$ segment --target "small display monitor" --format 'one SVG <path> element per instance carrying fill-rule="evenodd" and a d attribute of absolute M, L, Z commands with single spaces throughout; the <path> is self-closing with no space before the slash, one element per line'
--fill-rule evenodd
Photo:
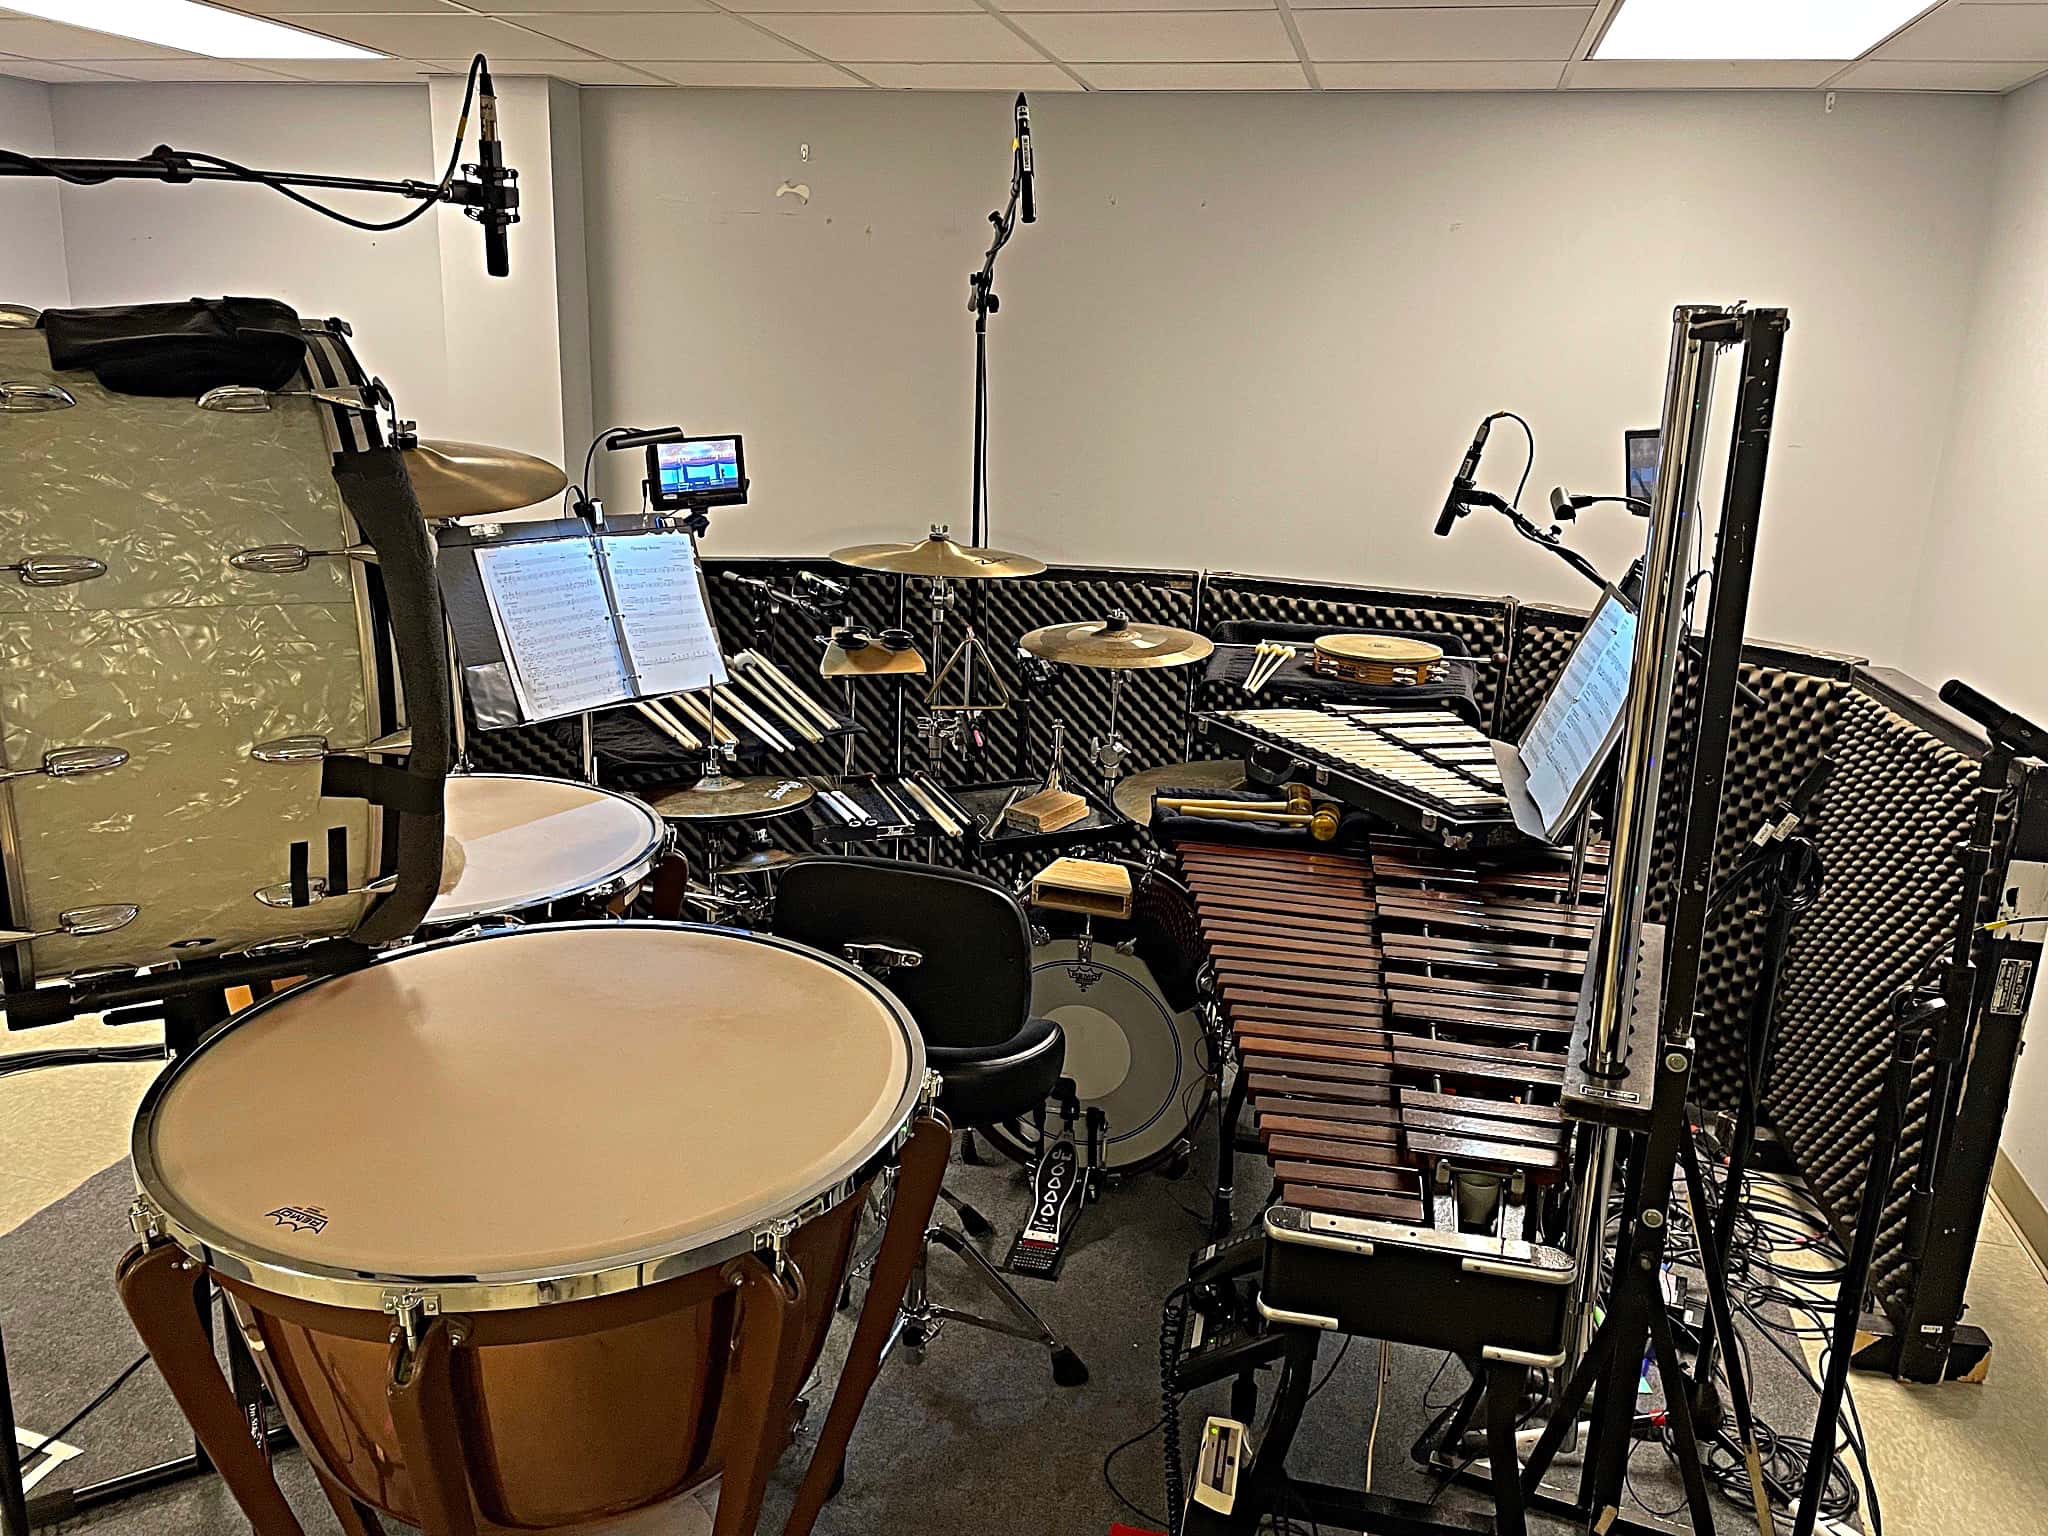
<path fill-rule="evenodd" d="M 1625 431 L 1625 495 L 1636 500 L 1648 502 L 1654 498 L 1661 458 L 1661 429 L 1638 429 Z"/>
<path fill-rule="evenodd" d="M 747 500 L 748 481 L 745 472 L 741 436 L 734 435 L 677 438 L 648 446 L 650 496 L 654 508 L 664 511 L 688 511 L 742 504 Z"/>

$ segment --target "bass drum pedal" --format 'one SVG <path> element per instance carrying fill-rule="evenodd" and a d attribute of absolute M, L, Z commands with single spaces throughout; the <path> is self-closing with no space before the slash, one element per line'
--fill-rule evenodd
<path fill-rule="evenodd" d="M 1033 1201 L 1031 1215 L 1015 1237 L 1004 1267 L 1011 1274 L 1056 1281 L 1070 1240 L 1085 1207 L 1100 1198 L 1107 1121 L 1102 1109 L 1089 1105 L 1084 1116 L 1074 1081 L 1062 1076 L 1053 1093 L 1060 1106 L 1061 1128 L 1057 1137 L 1048 1137 L 1043 1107 L 1033 1115 L 1040 1153 L 1032 1174 Z"/>

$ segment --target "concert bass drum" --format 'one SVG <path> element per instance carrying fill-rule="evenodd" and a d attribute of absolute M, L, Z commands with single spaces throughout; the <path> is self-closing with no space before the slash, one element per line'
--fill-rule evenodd
<path fill-rule="evenodd" d="M 723 1472 L 716 1536 L 751 1532 L 768 1471 L 791 1437 L 793 1403 L 822 1350 L 866 1195 L 902 1153 L 895 1218 L 922 1232 L 950 1138 L 933 1115 L 921 1037 L 900 1002 L 853 966 L 776 938 L 677 924 L 596 922 L 507 929 L 388 952 L 361 970 L 299 986 L 237 1016 L 159 1078 L 139 1109 L 132 1142 L 142 1243 L 120 1266 L 120 1293 L 139 1333 L 260 1536 L 294 1536 L 301 1529 L 240 1423 L 193 1301 L 193 1280 L 210 1274 L 346 1532 L 370 1530 L 357 1504 L 439 1536 L 583 1530 L 659 1504 Z M 865 1334 L 884 1335 L 900 1298 L 878 1282 Z"/>
<path fill-rule="evenodd" d="M 124 394 L 90 371 L 54 365 L 50 331 L 0 311 L 0 930 L 0 985 L 11 991 L 62 978 L 197 961 L 346 935 L 377 945 L 411 934 L 435 893 L 442 846 L 440 783 L 450 760 L 449 684 L 431 547 L 400 454 L 383 442 L 380 414 L 339 322 L 303 323 L 304 365 L 284 393 L 243 392 L 234 409 L 215 409 L 220 396 Z M 64 313 L 68 323 L 145 325 L 170 306 Z M 177 324 L 165 322 L 161 346 L 175 352 Z"/>
<path fill-rule="evenodd" d="M 1188 1158 L 1191 1136 L 1213 1097 L 1215 1055 L 1197 1012 L 1197 973 L 1203 960 L 1195 908 L 1187 888 L 1170 875 L 1139 863 L 1124 861 L 1132 872 L 1133 912 L 1130 920 L 1084 919 L 1067 912 L 1032 909 L 1034 934 L 1032 1014 L 1059 1022 L 1066 1039 L 1065 1075 L 1074 1081 L 1082 1109 L 1101 1108 L 1108 1124 L 1104 1172 L 1135 1173 L 1165 1166 L 1177 1176 Z M 1003 1153 L 1029 1166 L 1037 1160 L 1037 1134 L 1029 1122 L 1013 1122 L 984 1132 Z"/>

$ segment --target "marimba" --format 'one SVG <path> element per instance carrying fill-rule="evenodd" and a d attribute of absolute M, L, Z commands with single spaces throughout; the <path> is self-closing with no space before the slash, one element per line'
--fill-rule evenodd
<path fill-rule="evenodd" d="M 1569 1225 L 1570 1124 L 1560 1109 L 1570 1034 L 1604 889 L 1604 861 L 1595 855 L 1580 891 L 1556 859 L 1489 867 L 1414 840 L 1383 835 L 1364 853 L 1188 841 L 1175 850 L 1198 913 L 1213 992 L 1239 1061 L 1222 1128 L 1216 1199 L 1220 1237 L 1227 1228 L 1239 1121 L 1247 1103 L 1274 1179 L 1274 1202 L 1264 1212 L 1259 1314 L 1287 1334 L 1287 1366 L 1258 1464 L 1275 1481 L 1305 1401 L 1316 1337 L 1331 1331 L 1457 1352 L 1483 1387 L 1489 1434 L 1510 1453 L 1526 1372 L 1564 1360 L 1577 1261 L 1560 1243 Z M 1508 1453 L 1494 1482 L 1503 1532 L 1522 1528 L 1516 1462 Z M 1288 1482 L 1288 1498 L 1327 1499 L 1333 1514 L 1350 1495 Z M 1200 1530 L 1255 1530 L 1234 1518 Z"/>

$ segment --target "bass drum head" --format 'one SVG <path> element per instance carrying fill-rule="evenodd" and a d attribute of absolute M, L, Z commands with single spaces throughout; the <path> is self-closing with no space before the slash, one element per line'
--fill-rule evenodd
<path fill-rule="evenodd" d="M 1207 1101 L 1206 1040 L 1193 1010 L 1173 1011 L 1147 962 L 1098 938 L 1084 962 L 1079 941 L 1061 937 L 1034 948 L 1032 1014 L 1059 1023 L 1066 1040 L 1064 1074 L 1073 1080 L 1083 1109 L 1102 1109 L 1107 1121 L 1106 1171 L 1139 1171 L 1172 1156 L 1204 1110 Z M 1027 1153 L 1035 1152 L 1028 1125 L 1023 1132 Z M 1085 1135 L 1080 1150 L 1086 1161 Z"/>

